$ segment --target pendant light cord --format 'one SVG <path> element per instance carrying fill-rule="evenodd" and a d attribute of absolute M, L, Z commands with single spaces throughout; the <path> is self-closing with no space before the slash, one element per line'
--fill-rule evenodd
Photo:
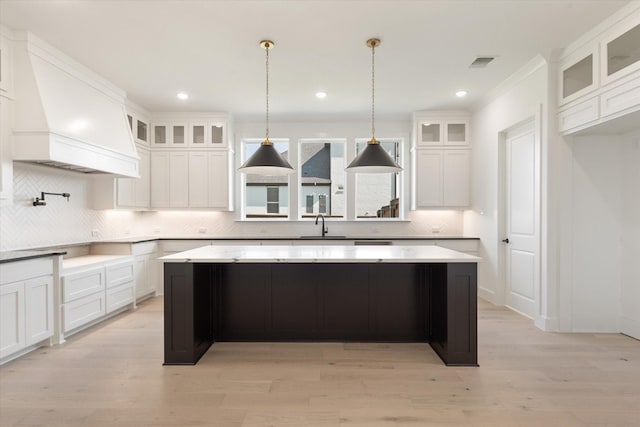
<path fill-rule="evenodd" d="M 371 110 L 371 121 L 372 141 L 375 141 L 375 126 L 374 122 L 375 108 L 375 47 L 376 43 L 372 43 L 371 46 L 372 51 L 371 62 L 372 91 L 371 102 L 372 103 Z"/>
<path fill-rule="evenodd" d="M 270 141 L 269 140 L 269 51 L 271 46 L 268 41 L 265 46 L 266 54 L 266 142 Z"/>

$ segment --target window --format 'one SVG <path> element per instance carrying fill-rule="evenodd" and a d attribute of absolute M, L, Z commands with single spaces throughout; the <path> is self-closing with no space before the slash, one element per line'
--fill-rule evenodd
<path fill-rule="evenodd" d="M 386 174 L 362 174 L 358 173 L 356 177 L 356 189 L 355 193 L 356 201 L 356 219 L 377 218 L 392 218 L 400 216 L 399 208 L 400 184 L 399 173 Z M 401 145 L 399 140 L 380 140 L 383 147 L 400 165 L 400 155 Z M 367 141 L 358 139 L 356 147 L 357 153 L 364 149 Z"/>
<path fill-rule="evenodd" d="M 307 195 L 306 198 L 306 213 L 311 214 L 313 213 L 313 202 L 314 198 L 313 195 Z"/>
<path fill-rule="evenodd" d="M 299 165 L 298 169 L 300 174 L 300 206 L 299 211 L 302 218 L 315 216 L 320 213 L 332 218 L 344 218 L 346 210 L 346 196 L 344 190 L 344 186 L 346 179 L 345 166 L 345 139 L 302 139 L 299 146 Z"/>
<path fill-rule="evenodd" d="M 324 195 L 319 195 L 319 213 L 324 214 L 328 213 L 327 212 L 327 196 L 323 194 Z"/>
<path fill-rule="evenodd" d="M 289 176 L 266 176 L 249 174 L 245 175 L 243 173 L 241 178 L 244 184 L 244 217 L 248 219 L 267 218 L 289 218 Z M 259 147 L 262 140 L 260 139 L 243 140 L 243 149 L 242 163 L 252 155 Z M 276 149 L 283 157 L 288 158 L 288 154 L 289 144 L 287 140 L 272 140 Z"/>
<path fill-rule="evenodd" d="M 279 187 L 266 187 L 267 195 L 266 210 L 268 214 L 279 214 Z"/>

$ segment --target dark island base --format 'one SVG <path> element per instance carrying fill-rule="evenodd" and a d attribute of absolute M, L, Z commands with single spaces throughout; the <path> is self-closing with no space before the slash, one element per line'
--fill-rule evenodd
<path fill-rule="evenodd" d="M 446 365 L 453 366 L 477 366 L 477 292 L 475 263 L 430 264 L 384 263 L 249 264 L 165 263 L 165 365 L 194 365 L 215 341 L 287 341 L 428 342 Z"/>

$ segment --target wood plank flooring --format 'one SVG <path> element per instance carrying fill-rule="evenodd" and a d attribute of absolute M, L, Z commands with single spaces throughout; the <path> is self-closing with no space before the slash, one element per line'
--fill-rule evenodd
<path fill-rule="evenodd" d="M 290 426 L 487 426 L 640 426 L 640 341 L 617 334 L 558 334 L 541 332 L 532 326 L 531 321 L 505 309 L 481 301 L 479 311 L 479 368 L 446 368 L 427 344 L 287 343 L 216 343 L 196 366 L 163 366 L 162 298 L 156 298 L 140 305 L 138 309 L 73 337 L 62 346 L 44 348 L 0 368 L 0 426 L 110 426 L 230 426 L 239 427 Z"/>

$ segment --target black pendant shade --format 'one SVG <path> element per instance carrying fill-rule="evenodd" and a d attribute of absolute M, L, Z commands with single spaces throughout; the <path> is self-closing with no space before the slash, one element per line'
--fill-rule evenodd
<path fill-rule="evenodd" d="M 295 172 L 292 166 L 277 151 L 271 142 L 263 142 L 253 155 L 239 168 L 239 171 L 246 174 L 252 174 L 274 176 L 279 176 L 291 174 Z"/>
<path fill-rule="evenodd" d="M 347 172 L 370 173 L 391 173 L 401 171 L 402 169 L 384 149 L 378 141 L 372 143 L 369 141 L 364 149 L 350 164 L 346 169 Z"/>

